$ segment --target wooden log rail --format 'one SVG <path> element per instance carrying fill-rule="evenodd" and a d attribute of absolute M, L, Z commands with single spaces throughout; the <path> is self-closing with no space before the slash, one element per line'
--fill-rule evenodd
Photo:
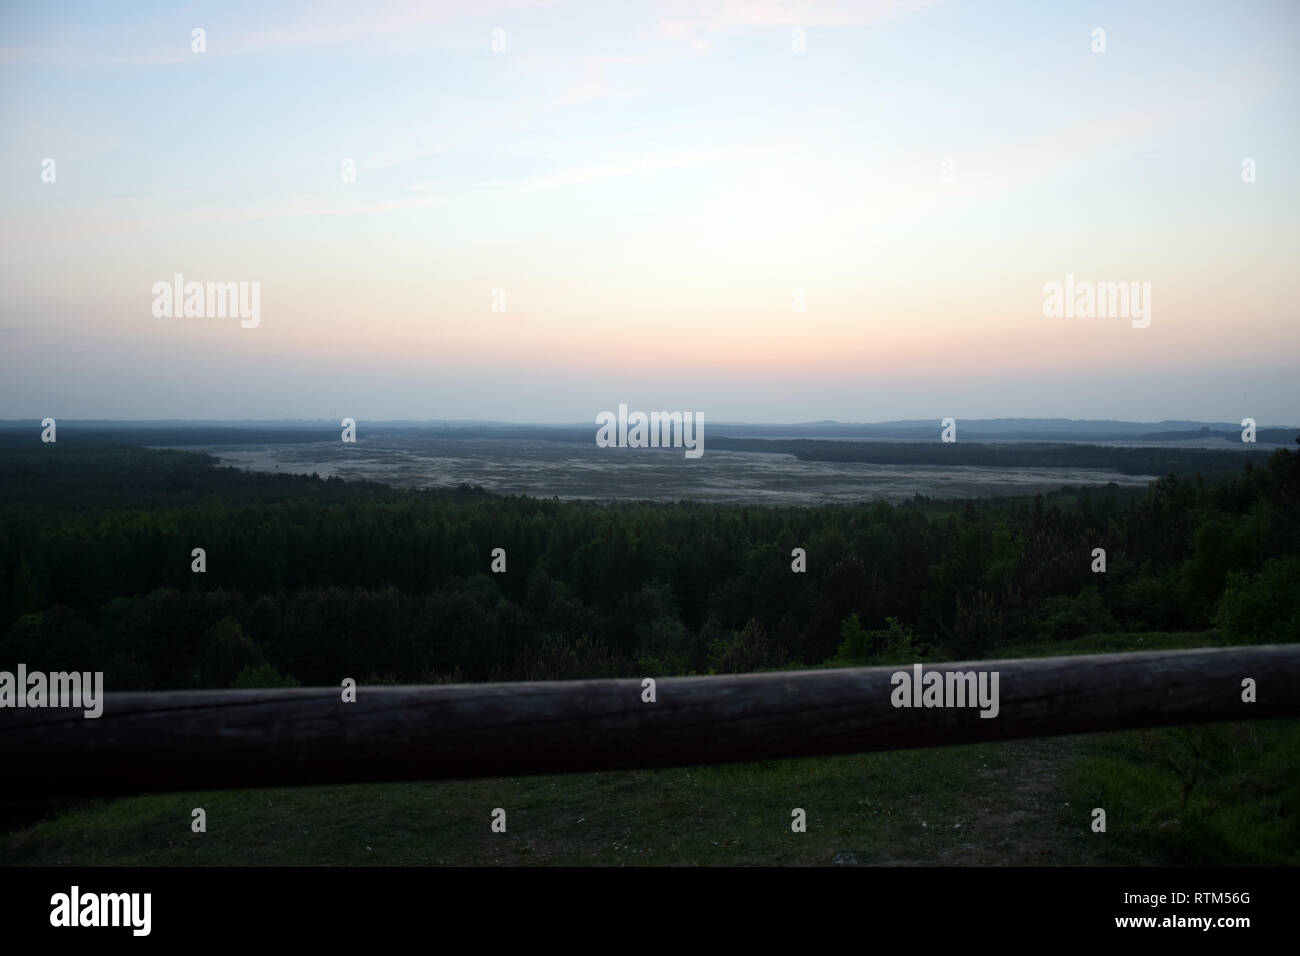
<path fill-rule="evenodd" d="M 655 703 L 645 702 L 639 679 L 358 688 L 355 702 L 343 703 L 340 688 L 106 694 L 102 717 L 87 720 L 79 710 L 0 708 L 0 759 L 7 795 L 113 793 L 501 776 L 693 765 L 921 747 L 1134 728 L 1297 716 L 1300 712 L 1300 644 L 924 665 L 924 672 L 998 672 L 998 716 L 981 718 L 979 707 L 895 707 L 893 675 L 910 665 L 655 680 Z M 1243 680 L 1255 681 L 1257 702 L 1243 702 Z"/>

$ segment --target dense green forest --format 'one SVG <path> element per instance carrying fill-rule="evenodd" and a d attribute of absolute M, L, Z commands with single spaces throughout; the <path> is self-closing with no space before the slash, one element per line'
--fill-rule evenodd
<path fill-rule="evenodd" d="M 901 442 L 711 437 L 708 443 L 712 449 L 789 454 L 801 460 L 810 461 L 962 467 L 1111 469 L 1122 474 L 1137 475 L 1193 474 L 1220 475 L 1240 472 L 1246 464 L 1263 465 L 1270 452 L 1247 445 L 1226 445 L 1224 449 L 1142 446 L 1115 446 L 1059 442 L 1025 442 L 921 441 Z M 1271 430 L 1268 441 L 1284 441 L 1293 433 Z"/>
<path fill-rule="evenodd" d="M 1230 639 L 1248 642 L 1289 641 L 1300 637 L 1300 455 L 1285 449 L 1229 478 L 1165 477 L 1144 490 L 1075 490 L 1029 499 L 785 508 L 679 504 L 603 504 L 495 496 L 479 490 L 399 491 L 379 485 L 224 470 L 204 455 L 101 444 L 39 444 L 0 443 L 0 660 L 46 670 L 103 670 L 111 690 L 329 684 L 350 676 L 362 681 L 505 680 L 727 672 L 873 658 L 889 651 L 949 659 L 993 655 L 999 646 L 1057 641 L 1097 632 L 1191 631 L 1216 627 Z M 1106 573 L 1092 572 L 1094 548 L 1106 549 Z M 206 550 L 206 572 L 190 570 L 195 547 Z M 795 548 L 806 549 L 807 572 L 791 570 Z M 496 547 L 506 551 L 505 573 L 490 570 Z"/>

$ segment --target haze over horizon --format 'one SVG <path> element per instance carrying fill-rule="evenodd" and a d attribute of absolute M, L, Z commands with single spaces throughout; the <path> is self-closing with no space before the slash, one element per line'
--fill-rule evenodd
<path fill-rule="evenodd" d="M 0 261 L 0 418 L 482 420 L 573 424 L 614 408 L 699 410 L 709 422 L 797 422 L 1000 417 L 1291 423 L 1300 407 L 1300 170 L 1300 74 L 1293 68 L 1300 6 L 1275 1 L 1217 5 L 1093 3 L 1084 9 L 940 2 L 595 4 L 488 0 L 478 4 L 380 2 L 357 7 L 295 3 L 5 9 L 0 14 L 0 215 L 5 220 Z M 1044 283 L 1079 281 L 1151 283 L 1149 327 L 1122 318 L 1045 318 Z M 155 315 L 155 283 L 259 282 L 260 321 Z M 1092 52 L 1095 29 L 1105 29 L 1106 51 Z"/>
<path fill-rule="evenodd" d="M 1238 423 L 1180 419 L 1153 421 L 1000 416 L 992 418 L 961 419 L 959 425 L 994 425 L 1003 429 L 1028 428 L 1050 429 L 1054 427 L 1092 429 L 1109 426 L 1139 430 L 1162 426 L 1195 427 L 1236 431 L 1241 427 Z M 99 418 L 65 417 L 60 424 L 117 425 L 189 425 L 210 426 L 317 425 L 333 429 L 337 427 L 338 416 L 303 418 L 248 418 L 226 419 L 192 418 Z M 432 417 L 422 418 L 359 419 L 358 421 L 381 426 L 483 426 L 559 428 L 570 427 L 595 427 L 593 423 L 581 421 L 541 421 L 533 419 L 501 419 Z M 711 427 L 732 426 L 754 428 L 809 426 L 853 428 L 929 426 L 943 420 L 938 418 L 906 418 L 883 421 L 849 421 L 833 419 L 776 421 L 732 420 L 709 421 Z M 38 422 L 35 418 L 0 419 L 0 428 L 30 427 Z M 1289 422 L 1256 422 L 1257 428 L 1294 428 Z"/>

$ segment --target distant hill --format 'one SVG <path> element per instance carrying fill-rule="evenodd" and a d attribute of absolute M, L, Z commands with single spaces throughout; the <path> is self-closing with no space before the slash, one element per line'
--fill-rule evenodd
<path fill-rule="evenodd" d="M 66 419 L 58 422 L 59 440 L 91 440 L 155 446 L 266 444 L 338 441 L 341 425 L 333 420 L 298 421 L 111 421 Z M 1169 420 L 1152 423 L 1099 420 L 1001 418 L 957 420 L 957 441 L 1155 444 L 1218 441 L 1240 446 L 1240 424 Z M 828 421 L 781 424 L 712 421 L 705 417 L 709 437 L 788 439 L 938 441 L 941 426 L 938 418 L 866 423 Z M 480 439 L 485 438 L 583 442 L 593 440 L 595 423 L 557 424 L 454 420 L 410 421 L 358 421 L 359 438 L 427 433 L 442 438 Z M 1256 443 L 1290 445 L 1300 434 L 1300 426 L 1258 426 Z M 39 421 L 0 421 L 0 437 L 18 438 L 40 435 Z"/>

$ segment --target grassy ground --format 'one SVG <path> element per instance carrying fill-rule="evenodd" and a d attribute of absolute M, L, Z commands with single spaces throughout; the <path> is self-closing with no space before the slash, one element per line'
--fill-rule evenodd
<path fill-rule="evenodd" d="M 443 782 L 150 795 L 81 805 L 0 838 L 0 863 L 47 865 L 455 865 L 538 864 L 603 865 L 824 865 L 835 861 L 874 865 L 1032 865 L 1293 864 L 1300 861 L 1300 721 L 1273 721 L 1051 738 L 956 747 L 681 769 Z M 1214 635 L 1093 636 L 1058 646 L 999 649 L 998 657 L 1211 645 Z M 207 810 L 207 833 L 190 832 L 191 809 Z M 507 810 L 507 832 L 491 832 L 491 813 L 497 806 Z M 1091 832 L 1092 807 L 1107 809 L 1107 832 Z M 792 809 L 807 811 L 807 833 L 791 832 Z"/>

